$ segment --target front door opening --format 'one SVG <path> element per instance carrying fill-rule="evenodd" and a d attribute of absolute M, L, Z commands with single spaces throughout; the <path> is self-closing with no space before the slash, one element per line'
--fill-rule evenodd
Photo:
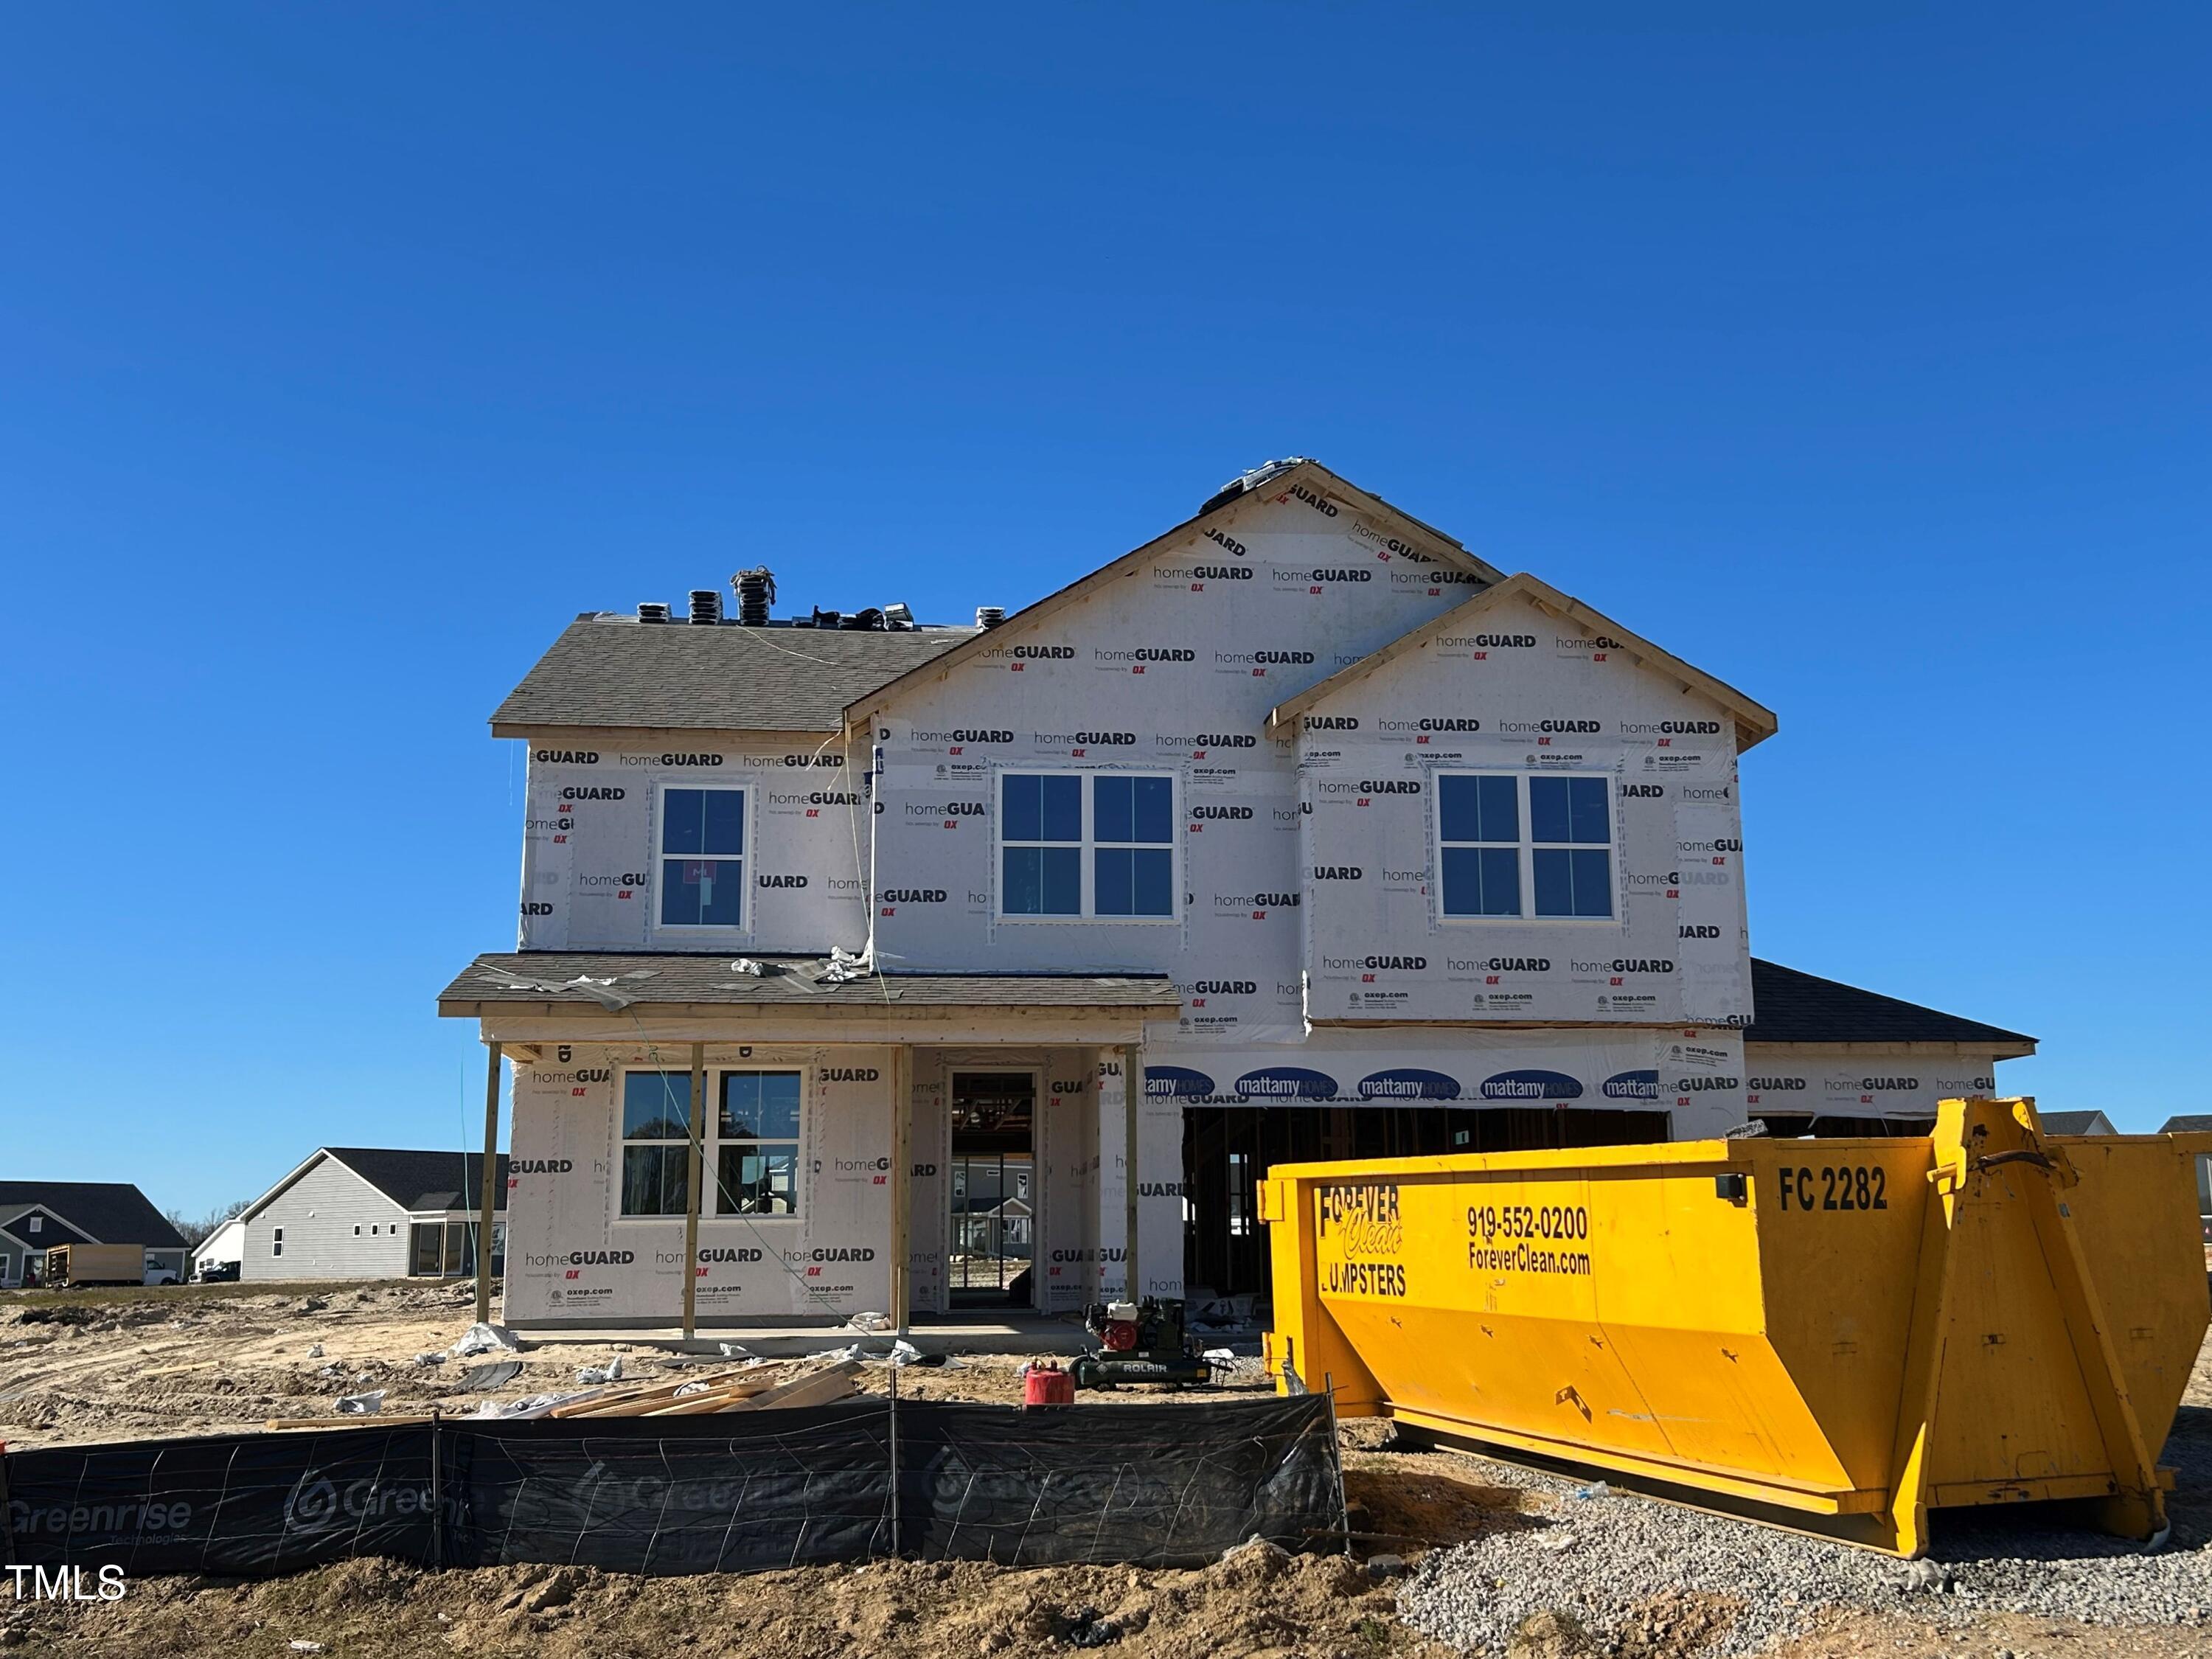
<path fill-rule="evenodd" d="M 1030 1072 L 954 1072 L 951 1086 L 950 1286 L 953 1306 L 1035 1306 L 1036 1282 L 1033 1273 L 1037 1198 L 1035 1186 L 1034 1123 L 1038 1084 Z"/>

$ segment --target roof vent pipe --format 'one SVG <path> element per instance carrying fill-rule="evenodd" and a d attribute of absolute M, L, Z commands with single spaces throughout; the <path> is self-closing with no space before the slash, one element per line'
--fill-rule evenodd
<path fill-rule="evenodd" d="M 765 627 L 769 622 L 771 606 L 776 593 L 776 586 L 771 569 L 763 566 L 738 571 L 731 579 L 738 594 L 738 621 L 740 625 L 749 627 Z"/>
<path fill-rule="evenodd" d="M 975 611 L 975 624 L 979 629 L 989 629 L 1000 625 L 1005 620 L 1006 613 L 1003 607 L 993 606 L 978 606 Z"/>
<path fill-rule="evenodd" d="M 688 622 L 696 625 L 713 625 L 720 623 L 722 619 L 720 596 L 718 589 L 690 590 Z"/>
<path fill-rule="evenodd" d="M 665 603 L 640 602 L 636 608 L 637 620 L 641 623 L 658 624 L 669 623 L 672 618 L 671 608 Z"/>

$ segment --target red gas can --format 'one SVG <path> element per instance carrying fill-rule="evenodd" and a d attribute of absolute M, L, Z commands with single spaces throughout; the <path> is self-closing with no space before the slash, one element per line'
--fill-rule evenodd
<path fill-rule="evenodd" d="M 1074 1403 L 1075 1391 L 1072 1376 L 1054 1362 L 1031 1363 L 1027 1369 L 1024 1382 L 1024 1406 L 1029 1407 L 1052 1405 L 1067 1405 Z"/>

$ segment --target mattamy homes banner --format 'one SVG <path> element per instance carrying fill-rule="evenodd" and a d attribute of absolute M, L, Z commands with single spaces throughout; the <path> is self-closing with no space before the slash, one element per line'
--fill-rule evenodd
<path fill-rule="evenodd" d="M 1869 1049 L 1811 1059 L 1785 1045 L 1749 1045 L 1745 1051 L 1747 1115 L 1755 1117 L 1764 1113 L 1868 1117 L 1933 1118 L 1942 1099 L 1990 1097 L 1996 1092 L 1994 1057 L 1985 1053 L 1942 1054 Z"/>
<path fill-rule="evenodd" d="M 629 1070 L 678 1073 L 688 1090 L 688 1048 L 563 1044 L 514 1072 L 505 1316 L 510 1323 L 669 1324 L 681 1315 L 684 1265 L 684 1216 L 629 1218 L 619 1212 L 623 1158 L 623 1079 Z M 712 1044 L 707 1049 L 710 1103 L 722 1072 L 799 1072 L 798 1215 L 714 1214 L 718 1114 L 708 1115 L 707 1195 L 700 1224 L 697 1311 L 702 1321 L 845 1316 L 886 1309 L 890 1231 L 890 1049 L 882 1048 Z"/>
<path fill-rule="evenodd" d="M 1668 1111 L 1675 1140 L 1717 1136 L 1742 1121 L 1746 1060 L 1740 1033 L 1724 1027 L 1613 1031 L 1586 1028 L 1565 1030 L 1455 1030 L 1449 1034 L 1317 1030 L 1305 1044 L 1240 1050 L 1155 1048 L 1145 1056 L 1148 1100 L 1164 1104 L 1251 1106 L 1539 1107 Z"/>
<path fill-rule="evenodd" d="M 531 744 L 519 942 L 524 950 L 599 949 L 826 953 L 832 944 L 857 950 L 866 939 L 866 909 L 861 878 L 868 831 L 842 747 L 811 734 L 609 732 Z M 688 800 L 669 792 L 718 791 L 713 844 L 699 848 L 670 826 Z M 742 896 L 736 927 L 696 924 L 717 912 L 711 899 L 701 908 L 702 884 L 735 881 Z"/>
<path fill-rule="evenodd" d="M 1294 1039 L 1304 1031 L 1297 787 L 1293 746 L 1267 734 L 1269 708 L 1478 590 L 1477 577 L 1333 501 L 1289 491 L 1248 498 L 1190 529 L 1186 544 L 1102 581 L 1091 594 L 1032 622 L 1010 621 L 963 662 L 902 688 L 876 712 L 872 925 L 878 960 L 891 970 L 1162 972 L 1186 1000 L 1178 1037 L 1224 1042 Z M 1174 913 L 1164 919 L 1067 921 L 1010 915 L 1003 894 L 999 778 L 1026 770 L 1143 773 L 1171 781 Z"/>
<path fill-rule="evenodd" d="M 1529 601 L 1492 605 L 1465 633 L 1443 633 L 1310 705 L 1301 721 L 1299 774 L 1305 850 L 1302 883 L 1309 967 L 1308 1012 L 1316 1020 L 1498 1018 L 1744 1024 L 1751 1011 L 1733 719 L 1724 709 L 1630 657 L 1606 637 L 1572 633 Z M 1599 790 L 1597 823 L 1574 826 L 1578 842 L 1602 850 L 1607 884 L 1592 920 L 1467 915 L 1466 896 L 1447 902 L 1437 877 L 1443 786 L 1469 792 L 1477 778 L 1499 781 L 1509 798 L 1502 836 L 1536 836 L 1534 778 L 1588 781 Z"/>

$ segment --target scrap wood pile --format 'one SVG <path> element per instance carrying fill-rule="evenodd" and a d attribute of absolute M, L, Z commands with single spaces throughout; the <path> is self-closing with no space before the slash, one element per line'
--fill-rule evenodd
<path fill-rule="evenodd" d="M 781 1382 L 771 1382 L 754 1366 L 720 1372 L 709 1376 L 629 1388 L 602 1388 L 568 1396 L 524 1414 L 563 1419 L 703 1415 L 831 1403 L 859 1392 L 860 1361 L 848 1358 Z M 432 1413 L 277 1418 L 267 1420 L 267 1429 L 280 1430 L 397 1425 L 431 1421 Z"/>

